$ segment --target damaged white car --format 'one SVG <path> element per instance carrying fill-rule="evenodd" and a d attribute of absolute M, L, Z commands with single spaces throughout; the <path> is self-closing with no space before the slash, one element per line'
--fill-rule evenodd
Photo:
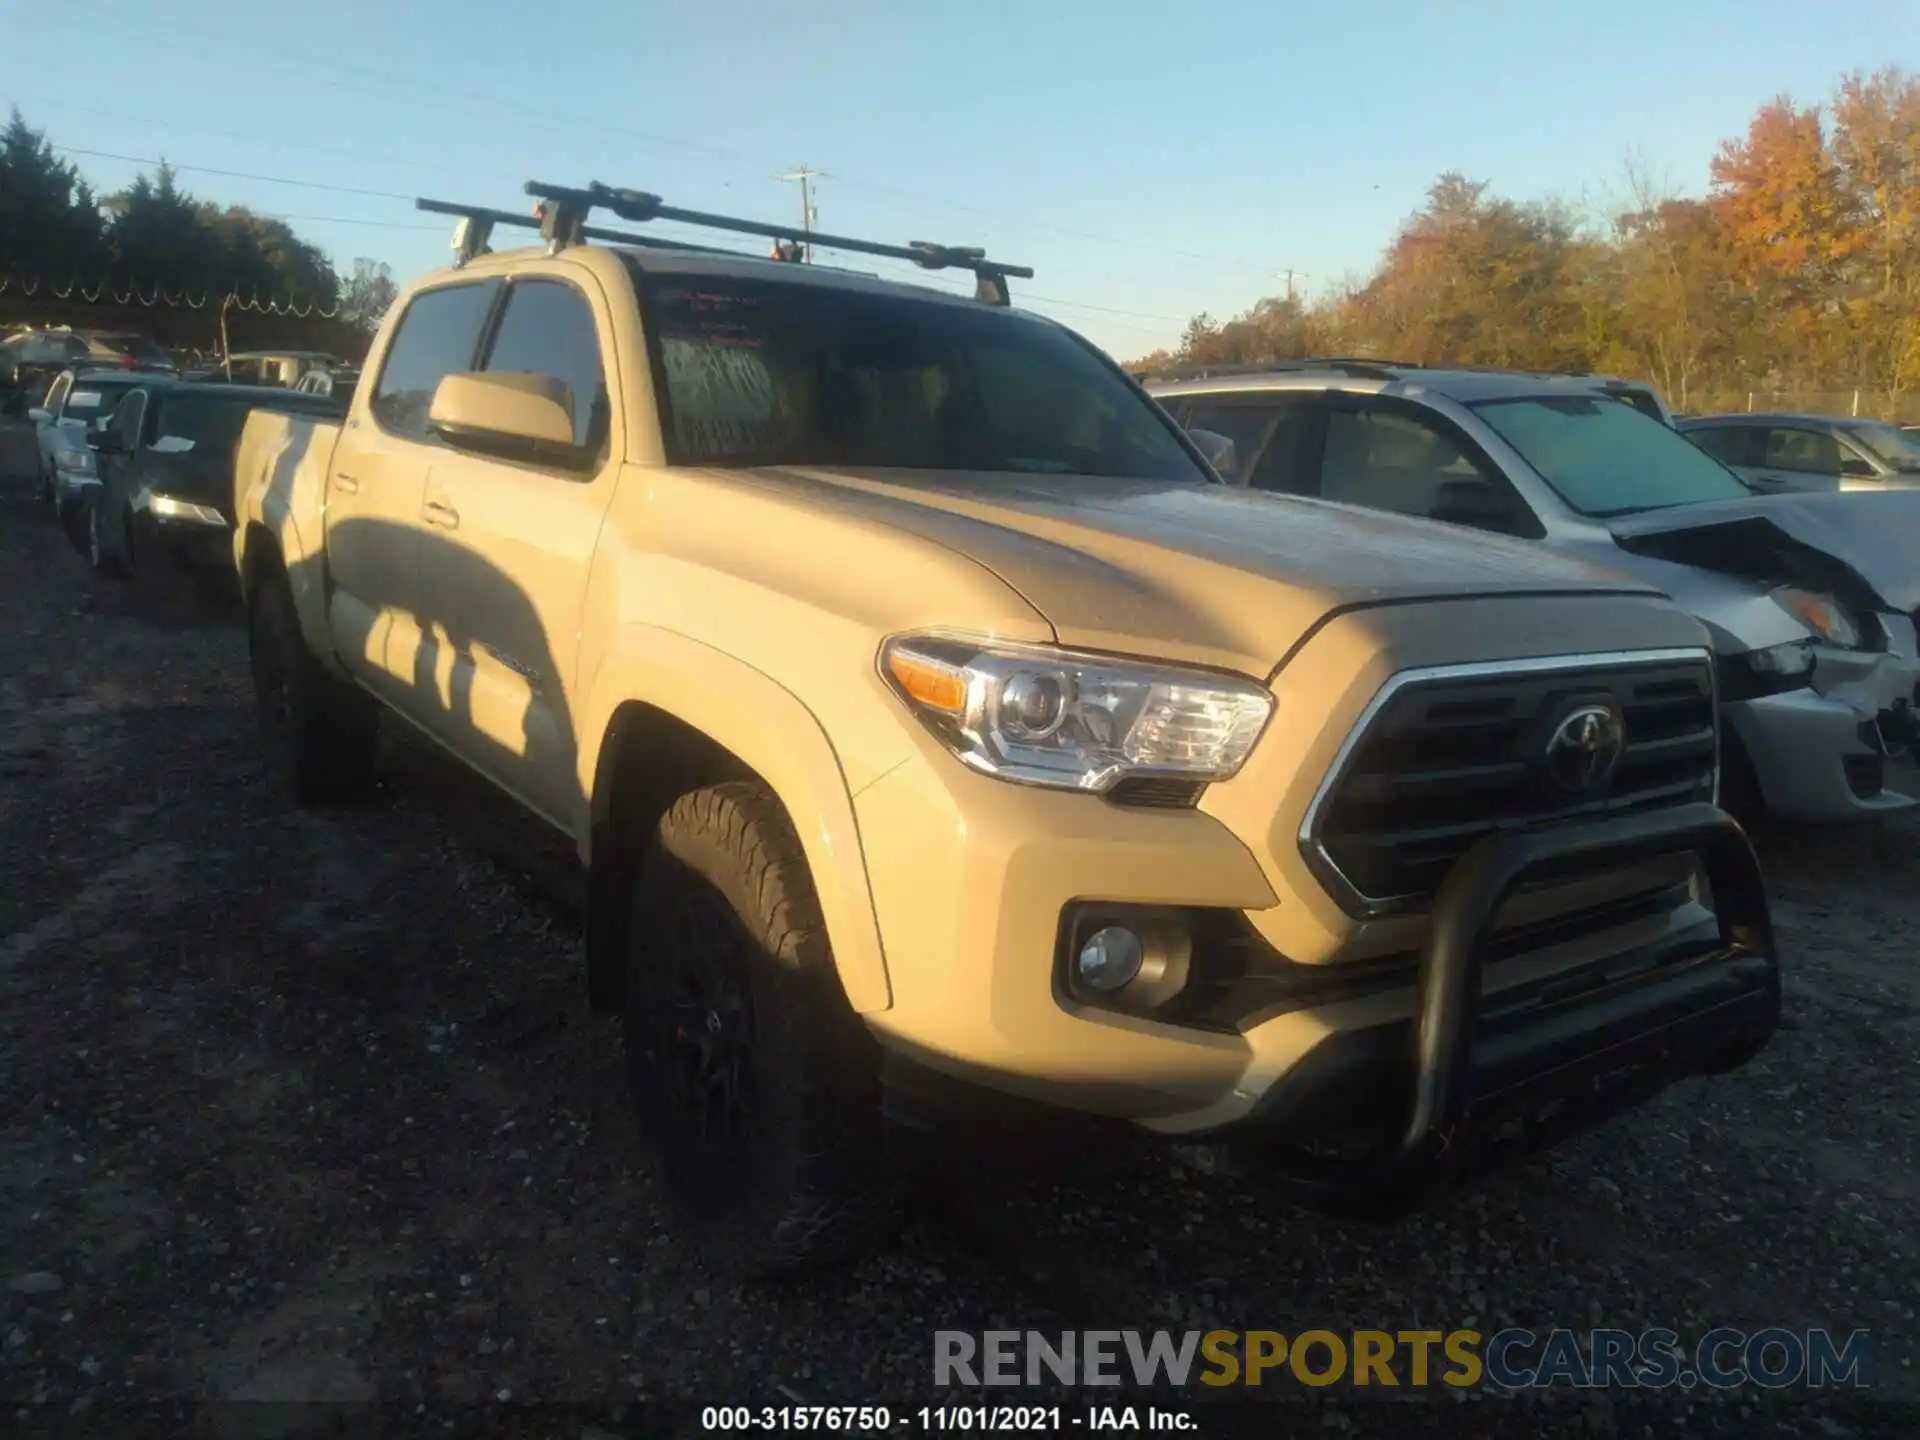
<path fill-rule="evenodd" d="M 1252 487 L 1456 523 L 1538 540 L 1655 583 L 1707 625 L 1715 640 L 1726 731 L 1721 803 L 1738 813 L 1838 820 L 1905 809 L 1920 803 L 1920 771 L 1915 764 L 1920 678 L 1915 626 L 1920 609 L 1920 493 L 1759 495 L 1732 472 L 1609 386 L 1592 378 L 1426 368 L 1371 360 L 1309 360 L 1248 374 L 1149 384 L 1150 391 L 1201 444 L 1226 479 Z"/>

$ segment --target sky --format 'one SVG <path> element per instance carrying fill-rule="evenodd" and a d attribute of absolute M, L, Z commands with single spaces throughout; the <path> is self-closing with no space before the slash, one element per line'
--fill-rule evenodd
<path fill-rule="evenodd" d="M 814 195 L 820 229 L 875 239 L 985 245 L 992 256 L 1036 268 L 1014 300 L 1067 322 L 1123 360 L 1175 343 L 1192 314 L 1229 318 L 1268 294 L 1325 292 L 1367 272 L 1439 174 L 1456 169 L 1517 200 L 1558 196 L 1598 208 L 1622 191 L 1630 159 L 1677 193 L 1703 193 L 1713 152 L 1774 95 L 1817 104 L 1852 70 L 1920 66 L 1920 0 L 1674 0 L 1577 5 L 1561 0 L 1347 0 L 1339 5 L 1223 0 L 982 0 L 934 5 L 882 0 L 607 0 L 552 8 L 493 0 L 342 0 L 294 5 L 278 0 L 0 0 L 0 104 L 15 104 L 106 194 L 163 156 L 194 196 L 282 216 L 345 270 L 358 255 L 387 261 L 401 280 L 445 263 L 450 226 L 410 208 L 415 195 L 521 209 L 524 181 L 624 184 L 686 207 L 779 221 L 799 214 L 798 188 L 777 178 L 803 165 L 825 173 Z M 904 269 L 906 276 L 964 291 L 971 282 Z M 821 256 L 879 273 L 898 273 L 888 262 Z"/>

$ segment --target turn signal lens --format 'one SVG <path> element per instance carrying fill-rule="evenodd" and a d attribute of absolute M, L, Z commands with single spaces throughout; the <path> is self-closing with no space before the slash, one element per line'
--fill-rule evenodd
<path fill-rule="evenodd" d="M 965 708 L 966 684 L 962 673 L 931 658 L 901 650 L 894 650 L 887 657 L 888 669 L 901 691 L 913 702 L 946 713 L 957 714 Z"/>
<path fill-rule="evenodd" d="M 1834 646 L 1850 649 L 1860 648 L 1862 641 L 1859 629 L 1835 597 L 1795 587 L 1779 587 L 1771 592 L 1771 597 L 1819 638 Z"/>

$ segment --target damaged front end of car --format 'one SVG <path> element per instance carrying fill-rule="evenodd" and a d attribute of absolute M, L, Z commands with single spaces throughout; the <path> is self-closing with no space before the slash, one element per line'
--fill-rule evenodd
<path fill-rule="evenodd" d="M 1920 804 L 1920 555 L 1920 494 L 1774 496 L 1621 516 L 1610 525 L 1618 548 L 1631 554 L 1751 584 L 1698 599 L 1696 611 L 1715 633 L 1728 734 L 1728 771 L 1736 790 L 1745 769 L 1766 811 L 1803 818 L 1835 818 L 1904 809 Z"/>

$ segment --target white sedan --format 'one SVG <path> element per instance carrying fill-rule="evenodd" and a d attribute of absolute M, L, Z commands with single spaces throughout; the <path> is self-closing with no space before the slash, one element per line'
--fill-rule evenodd
<path fill-rule="evenodd" d="M 54 502 L 56 478 L 63 469 L 82 469 L 92 461 L 86 442 L 87 431 L 108 419 L 122 394 L 151 377 L 134 374 L 66 370 L 54 379 L 42 404 L 28 411 L 37 433 L 37 480 L 42 498 Z"/>

